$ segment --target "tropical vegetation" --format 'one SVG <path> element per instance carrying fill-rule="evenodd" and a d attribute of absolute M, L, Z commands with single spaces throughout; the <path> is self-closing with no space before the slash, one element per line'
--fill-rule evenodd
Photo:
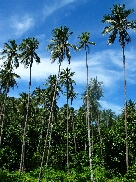
<path fill-rule="evenodd" d="M 106 182 L 136 181 L 136 105 L 135 101 L 127 100 L 126 93 L 125 52 L 125 44 L 131 42 L 131 38 L 126 30 L 131 29 L 136 30 L 136 20 L 128 21 L 128 16 L 135 11 L 132 9 L 126 10 L 124 5 L 114 5 L 110 15 L 104 15 L 101 22 L 110 24 L 103 29 L 103 34 L 110 33 L 108 44 L 113 44 L 119 33 L 119 42 L 122 48 L 124 76 L 124 103 L 121 114 L 117 115 L 110 109 L 106 110 L 102 109 L 100 103 L 101 98 L 104 97 L 103 86 L 103 82 L 97 80 L 97 77 L 93 78 L 89 78 L 88 69 L 88 54 L 91 53 L 89 45 L 95 45 L 95 43 L 89 41 L 90 37 L 90 32 L 83 32 L 78 37 L 77 44 L 69 43 L 69 39 L 73 34 L 67 26 L 56 28 L 52 31 L 52 38 L 50 43 L 47 47 L 51 54 L 51 63 L 58 61 L 58 74 L 50 75 L 45 81 L 42 88 L 40 86 L 31 91 L 32 79 L 31 73 L 32 71 L 32 65 L 34 61 L 40 64 L 40 57 L 37 53 L 39 42 L 35 37 L 24 39 L 18 46 L 15 40 L 11 40 L 4 44 L 4 48 L 1 52 L 0 85 L 0 174 L 0 182 L 11 181 L 47 182 L 52 181 L 74 182 L 87 181 Z M 83 91 L 82 98 L 82 105 L 75 109 L 72 104 L 78 95 L 75 91 L 75 87 L 76 83 L 74 79 L 75 72 L 72 72 L 70 68 L 62 69 L 60 68 L 66 58 L 69 66 L 72 60 L 71 51 L 74 51 L 76 55 L 83 47 L 85 50 L 86 81 L 86 86 Z M 18 98 L 9 96 L 10 90 L 15 88 L 20 77 L 15 72 L 18 67 L 22 64 L 30 70 L 30 79 L 28 85 L 28 93 L 21 92 Z M 62 97 L 65 98 L 64 105 L 60 107 L 58 103 Z"/>

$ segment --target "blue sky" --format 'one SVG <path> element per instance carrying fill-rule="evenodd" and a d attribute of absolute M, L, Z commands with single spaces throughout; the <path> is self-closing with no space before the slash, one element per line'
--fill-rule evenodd
<path fill-rule="evenodd" d="M 115 44 L 108 46 L 107 43 L 108 35 L 104 36 L 101 33 L 103 29 L 106 25 L 101 22 L 103 15 L 110 13 L 110 8 L 112 8 L 114 4 L 126 4 L 126 8 L 134 8 L 136 11 L 136 1 L 134 0 L 123 0 L 102 0 L 104 1 L 96 0 L 37 0 L 5 0 L 1 1 L 0 10 L 0 50 L 3 49 L 4 42 L 15 39 L 19 45 L 22 41 L 22 40 L 28 37 L 36 37 L 40 43 L 37 53 L 41 59 L 41 63 L 38 65 L 33 63 L 32 72 L 32 89 L 42 85 L 50 74 L 57 74 L 58 66 L 57 62 L 51 65 L 50 57 L 50 53 L 46 51 L 46 47 L 50 42 L 52 29 L 66 25 L 70 30 L 74 32 L 69 41 L 70 43 L 78 43 L 77 37 L 83 32 L 87 31 L 91 33 L 90 41 L 96 42 L 96 46 L 90 46 L 90 53 L 88 57 L 89 67 L 89 78 L 95 78 L 97 75 L 98 81 L 103 81 L 103 86 L 104 96 L 100 102 L 102 109 L 111 109 L 119 114 L 124 102 L 123 79 L 123 68 L 121 47 L 118 42 L 118 36 Z M 83 50 L 77 53 L 71 52 L 72 58 L 69 66 L 66 59 L 62 64 L 62 68 L 66 68 L 68 66 L 75 73 L 74 79 L 76 83 L 75 91 L 79 93 L 77 99 L 73 102 L 73 106 L 77 109 L 82 105 L 81 95 L 84 91 L 86 84 L 85 52 Z M 131 99 L 135 101 L 136 99 L 136 47 L 135 43 L 136 37 L 136 32 L 129 31 L 132 41 L 125 47 L 126 63 L 127 85 L 127 100 Z M 10 96 L 18 96 L 18 93 L 27 92 L 28 88 L 29 72 L 30 71 L 21 66 L 15 72 L 21 76 L 21 80 L 18 80 L 18 87 L 10 91 Z M 130 19 L 136 19 L 136 12 L 130 16 Z M 64 98 L 62 101 L 61 104 L 65 103 Z"/>

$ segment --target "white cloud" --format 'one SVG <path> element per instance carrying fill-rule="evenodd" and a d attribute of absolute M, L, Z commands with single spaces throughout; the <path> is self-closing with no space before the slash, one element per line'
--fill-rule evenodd
<path fill-rule="evenodd" d="M 12 25 L 11 26 L 14 30 L 16 36 L 20 36 L 26 32 L 27 31 L 34 26 L 34 22 L 33 18 L 32 18 L 27 15 L 24 16 L 20 18 L 18 17 L 12 17 L 11 22 L 12 20 Z"/>
<path fill-rule="evenodd" d="M 103 100 L 104 101 L 100 101 L 100 103 L 102 107 L 102 109 L 107 109 L 105 110 L 112 108 L 112 112 L 113 110 L 117 115 L 121 114 L 121 111 L 122 107 L 118 105 L 108 102 Z"/>
<path fill-rule="evenodd" d="M 120 51 L 116 51 L 112 49 L 107 49 L 105 50 L 100 52 L 96 52 L 93 57 L 95 56 L 95 60 L 99 60 L 99 62 L 102 62 L 100 63 L 107 67 L 109 66 L 109 68 L 111 64 L 113 64 L 118 68 L 122 68 L 122 53 L 120 49 Z"/>
<path fill-rule="evenodd" d="M 89 55 L 88 61 L 89 65 L 89 79 L 97 76 L 98 80 L 98 81 L 102 81 L 104 82 L 104 86 L 109 88 L 112 87 L 118 86 L 118 81 L 123 80 L 123 68 L 122 63 L 120 60 L 120 54 L 118 51 L 110 50 L 105 50 L 107 51 L 98 52 L 93 55 Z M 36 63 L 33 63 L 32 70 L 32 75 L 33 79 L 39 80 L 43 78 L 47 78 L 49 75 L 58 73 L 58 66 L 57 62 L 51 64 L 50 58 L 41 58 L 41 63 L 37 65 Z M 85 59 L 84 57 L 80 57 L 80 62 L 77 58 L 71 60 L 71 65 L 70 63 L 69 67 L 67 61 L 64 61 L 61 66 L 62 69 L 65 69 L 67 67 L 71 68 L 71 71 L 75 72 L 74 78 L 77 84 L 85 84 L 86 82 L 86 70 Z M 126 54 L 127 68 L 127 80 L 131 82 L 131 78 L 133 83 L 133 74 L 134 71 L 132 69 L 135 65 L 135 55 L 132 55 L 134 53 L 130 49 L 130 53 L 129 50 Z M 22 64 L 17 71 L 17 72 L 22 78 L 23 79 L 29 79 L 29 69 L 25 70 L 25 69 Z M 128 62 L 131 62 L 131 66 L 129 66 Z M 129 54 L 131 54 L 131 55 L 130 57 Z"/>
<path fill-rule="evenodd" d="M 76 1 L 78 0 L 60 0 L 59 2 L 57 1 L 50 2 L 52 3 L 49 5 L 45 5 L 43 9 L 43 11 L 44 19 L 48 17 L 48 16 L 52 14 L 56 11 L 67 5 Z"/>
<path fill-rule="evenodd" d="M 32 66 L 32 79 L 37 80 L 37 81 L 42 79 L 46 79 L 49 75 L 53 74 L 57 74 L 58 69 L 58 65 L 56 63 L 52 64 L 51 63 L 50 58 L 41 58 L 41 63 L 38 64 L 34 62 Z M 21 77 L 21 79 L 25 80 L 29 80 L 29 68 L 25 69 L 27 68 L 24 68 L 24 66 L 20 64 L 19 68 L 16 71 L 16 73 L 20 75 Z"/>
<path fill-rule="evenodd" d="M 102 81 L 104 82 L 104 86 L 106 87 L 110 87 L 112 82 L 112 87 L 119 78 L 120 80 L 120 74 L 122 77 L 122 75 L 114 70 L 109 70 L 105 68 L 104 67 L 101 63 L 100 59 L 98 62 L 97 60 L 93 62 L 90 61 L 89 68 L 89 79 L 92 78 L 96 77 L 97 75 L 98 81 Z M 75 79 L 77 83 L 81 84 L 85 84 L 86 82 L 86 67 L 84 59 L 82 57 L 82 61 L 71 61 L 71 65 L 70 66 L 75 73 L 74 79 Z M 91 59 L 95 60 L 95 56 L 92 58 Z"/>

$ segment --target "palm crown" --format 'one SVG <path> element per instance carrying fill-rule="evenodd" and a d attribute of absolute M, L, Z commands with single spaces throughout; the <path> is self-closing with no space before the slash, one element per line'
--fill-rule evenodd
<path fill-rule="evenodd" d="M 78 50 L 79 49 L 85 48 L 86 51 L 88 49 L 89 52 L 89 48 L 88 44 L 95 45 L 95 44 L 96 43 L 92 42 L 89 41 L 90 37 L 90 33 L 88 32 L 82 32 L 82 34 L 77 37 L 81 40 L 80 41 L 78 44 L 79 44 Z"/>
<path fill-rule="evenodd" d="M 109 33 L 111 33 L 108 40 L 108 44 L 113 44 L 116 38 L 117 34 L 119 34 L 119 41 L 121 45 L 121 46 L 125 46 L 125 43 L 127 43 L 131 42 L 131 39 L 127 31 L 129 29 L 131 29 L 136 30 L 136 21 L 134 20 L 129 21 L 128 22 L 127 17 L 134 12 L 134 11 L 135 10 L 131 9 L 126 10 L 125 8 L 125 4 L 122 5 L 124 6 L 117 5 L 113 5 L 113 9 L 111 9 L 111 14 L 105 15 L 103 17 L 102 22 L 105 23 L 109 23 L 110 25 L 105 27 L 102 33 L 103 35 Z"/>
<path fill-rule="evenodd" d="M 22 62 L 27 69 L 29 66 L 30 70 L 30 86 L 31 84 L 31 70 L 34 59 L 37 62 L 35 63 L 40 63 L 40 59 L 36 52 L 35 53 L 36 48 L 37 50 L 38 48 L 39 43 L 37 39 L 33 38 L 26 38 L 28 39 L 24 39 L 22 43 L 19 46 L 19 50 L 21 51 L 20 55 L 19 55 L 21 59 L 21 64 Z"/>
<path fill-rule="evenodd" d="M 11 44 L 6 43 L 4 44 L 4 48 L 1 53 L 1 55 L 4 57 L 0 58 L 0 59 L 5 60 L 4 63 L 4 67 L 10 70 L 11 68 L 12 70 L 14 66 L 15 67 L 17 68 L 19 66 L 18 57 L 17 50 L 18 48 L 16 43 L 15 40 L 9 40 L 11 41 L 7 41 Z"/>
<path fill-rule="evenodd" d="M 36 62 L 39 63 L 40 63 L 40 59 L 36 53 L 35 50 L 38 49 L 39 41 L 38 43 L 37 39 L 33 38 L 27 38 L 26 40 L 25 38 L 21 44 L 20 43 L 19 50 L 22 51 L 20 55 L 20 56 L 22 59 L 21 63 L 25 63 L 23 64 L 27 67 L 30 65 L 32 65 L 34 58 Z"/>
<path fill-rule="evenodd" d="M 55 62 L 56 59 L 59 59 L 59 63 L 60 63 L 65 59 L 65 55 L 67 58 L 70 65 L 70 61 L 71 57 L 69 48 L 72 47 L 70 48 L 74 48 L 76 47 L 68 42 L 69 37 L 74 33 L 69 31 L 69 30 L 70 29 L 65 26 L 64 25 L 64 29 L 62 26 L 59 28 L 54 29 L 52 33 L 53 37 L 51 40 L 51 44 L 47 46 L 47 50 L 51 50 L 51 58 L 52 62 Z"/>

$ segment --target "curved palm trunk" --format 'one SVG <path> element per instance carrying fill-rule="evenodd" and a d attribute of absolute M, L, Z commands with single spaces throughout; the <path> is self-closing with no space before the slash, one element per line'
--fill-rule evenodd
<path fill-rule="evenodd" d="M 41 175 L 42 173 L 42 169 L 44 162 L 45 155 L 47 144 L 49 132 L 49 130 L 51 126 L 52 115 L 53 111 L 54 103 L 56 95 L 57 87 L 57 82 L 56 80 L 55 88 L 54 92 L 53 99 L 51 107 L 51 111 L 50 112 L 48 124 L 47 128 L 46 137 L 45 139 L 43 152 L 41 162 L 40 170 L 38 180 L 38 182 L 40 182 Z M 50 137 L 51 139 L 51 136 Z M 48 159 L 48 156 L 47 157 Z"/>
<path fill-rule="evenodd" d="M 40 170 L 38 180 L 38 182 L 40 182 L 41 175 L 42 173 L 42 169 L 44 162 L 45 155 L 46 149 L 48 138 L 49 133 L 49 129 L 51 129 L 52 132 L 52 125 L 51 127 L 52 117 L 53 111 L 54 103 L 56 96 L 58 81 L 56 78 L 56 82 L 54 91 L 53 98 L 51 106 L 51 108 L 50 112 L 48 125 L 47 130 L 46 136 L 44 144 L 43 155 L 42 156 Z M 59 65 L 58 77 L 59 79 L 60 72 L 61 62 Z M 50 141 L 51 139 L 51 134 L 50 136 Z M 48 160 L 48 155 L 47 158 Z M 48 153 L 49 155 L 49 152 Z"/>
<path fill-rule="evenodd" d="M 91 180 L 93 182 L 94 181 L 93 176 L 92 161 L 91 145 L 91 143 L 90 139 L 91 141 L 90 136 L 90 118 L 89 114 L 90 116 L 89 111 L 89 102 L 88 87 L 88 70 L 87 55 L 87 50 L 86 52 L 86 62 L 87 76 L 87 115 L 86 119 L 87 117 L 88 131 L 88 138 L 89 152 L 89 158 L 90 166 Z"/>
<path fill-rule="evenodd" d="M 128 160 L 128 130 L 127 119 L 127 115 L 126 100 L 126 72 L 125 61 L 124 46 L 124 44 L 122 47 L 123 61 L 124 76 L 124 111 L 125 121 L 124 122 L 125 126 L 126 140 L 126 165 L 128 171 L 128 165 L 129 167 Z"/>

